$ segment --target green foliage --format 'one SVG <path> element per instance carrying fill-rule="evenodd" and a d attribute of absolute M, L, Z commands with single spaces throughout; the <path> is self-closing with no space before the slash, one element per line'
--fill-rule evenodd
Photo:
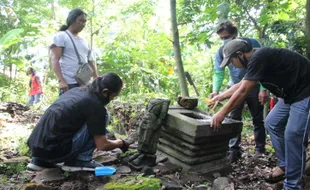
<path fill-rule="evenodd" d="M 201 97 L 208 97 L 208 95 L 212 92 L 212 88 L 213 66 L 213 59 L 205 60 L 206 55 L 207 56 L 211 56 L 211 51 L 207 52 L 195 52 L 198 50 L 193 49 L 190 51 L 184 53 L 188 53 L 184 59 L 184 65 L 185 71 L 189 72 L 191 76 L 193 81 L 197 88 L 199 92 Z M 192 97 L 196 96 L 196 94 L 193 87 L 189 85 L 189 93 Z"/>
<path fill-rule="evenodd" d="M 17 139 L 17 151 L 20 157 L 21 156 L 26 156 L 30 157 L 31 155 L 29 148 L 27 144 L 28 137 L 19 137 L 21 138 Z"/>
<path fill-rule="evenodd" d="M 2 162 L 0 162 L 0 174 L 11 175 L 15 174 L 19 174 L 24 171 L 25 171 L 26 167 L 26 164 L 24 163 L 18 163 L 10 164 L 6 164 Z"/>
<path fill-rule="evenodd" d="M 272 33 L 272 35 L 270 35 L 270 39 L 271 37 L 275 43 L 270 43 L 270 46 L 288 48 L 296 51 L 300 53 L 301 54 L 306 55 L 306 42 L 307 44 L 306 38 L 303 31 L 305 26 L 304 25 L 303 21 L 289 20 L 279 20 L 271 24 L 270 30 Z"/>
<path fill-rule="evenodd" d="M 6 175 L 0 175 L 0 184 L 4 184 L 9 182 L 9 180 Z"/>
<path fill-rule="evenodd" d="M 107 72 L 116 72 L 121 76 L 126 85 L 119 98 L 122 101 L 126 101 L 145 104 L 153 97 L 165 97 L 171 99 L 173 105 L 180 91 L 172 47 L 169 14 L 162 12 L 158 15 L 156 9 L 161 2 L 165 7 L 170 5 L 167 1 L 143 0 L 121 1 L 106 0 L 98 1 L 65 0 L 53 1 L 39 0 L 35 3 L 31 0 L 4 0 L 0 6 L 0 33 L 1 41 L 0 67 L 9 67 L 14 64 L 18 69 L 18 78 L 11 80 L 4 75 L 0 75 L 0 101 L 14 101 L 25 104 L 28 100 L 28 78 L 23 73 L 28 66 L 36 67 L 45 74 L 49 72 L 44 87 L 44 94 L 40 105 L 36 105 L 31 109 L 41 112 L 51 104 L 58 96 L 58 84 L 54 74 L 50 73 L 47 53 L 51 40 L 61 24 L 65 23 L 66 16 L 70 9 L 80 7 L 88 13 L 88 21 L 86 27 L 81 34 L 92 46 L 95 52 L 100 74 Z M 201 97 L 207 97 L 212 90 L 213 61 L 215 52 L 221 44 L 215 33 L 217 24 L 227 19 L 235 21 L 240 31 L 240 36 L 257 37 L 264 46 L 279 47 L 287 47 L 304 54 L 306 41 L 304 35 L 305 0 L 282 0 L 271 1 L 267 0 L 259 1 L 248 0 L 244 1 L 239 0 L 233 1 L 223 0 L 179 0 L 177 6 L 177 12 L 184 69 L 190 73 L 197 87 Z M 190 96 L 196 96 L 193 87 L 189 86 Z M 41 49 L 46 53 L 37 53 L 32 49 Z M 207 109 L 201 102 L 200 107 Z M 226 75 L 224 84 L 228 79 L 228 75 Z"/>
<path fill-rule="evenodd" d="M 180 23 L 187 23 L 182 27 L 185 28 L 184 40 L 190 41 L 191 44 L 205 44 L 209 46 L 219 39 L 212 40 L 212 34 L 214 34 L 216 26 L 220 23 L 228 19 L 229 19 L 235 22 L 239 29 L 241 36 L 257 37 L 264 46 L 277 47 L 284 47 L 292 49 L 300 53 L 305 54 L 306 43 L 304 34 L 305 28 L 304 20 L 305 14 L 305 0 L 289 0 L 283 1 L 279 0 L 275 1 L 264 0 L 259 2 L 250 0 L 244 1 L 237 0 L 235 1 L 229 1 L 211 0 L 204 1 L 182 0 L 179 4 L 178 14 Z M 287 28 L 279 34 L 279 30 L 273 30 L 276 28 Z"/>
<path fill-rule="evenodd" d="M 121 11 L 122 15 L 127 16 L 138 14 L 143 19 L 146 21 L 147 21 L 154 12 L 154 6 L 156 5 L 156 1 L 152 0 L 141 0 L 133 3 L 126 8 Z"/>
<path fill-rule="evenodd" d="M 275 153 L 275 152 L 274 148 L 270 145 L 266 145 L 266 152 L 269 153 Z"/>
<path fill-rule="evenodd" d="M 242 117 L 242 121 L 247 122 L 251 122 L 252 124 L 252 118 L 249 108 L 246 106 L 243 110 Z"/>
<path fill-rule="evenodd" d="M 19 34 L 23 32 L 23 29 L 14 29 L 8 32 L 3 36 L 0 39 L 0 53 L 10 46 L 20 41 L 21 39 L 17 36 L 19 36 Z"/>
<path fill-rule="evenodd" d="M 140 94 L 157 94 L 161 96 L 168 97 L 173 100 L 179 92 L 178 87 L 178 82 L 176 74 L 174 74 L 174 64 L 171 55 L 171 43 L 167 40 L 168 36 L 164 33 L 158 30 L 150 29 L 148 25 L 144 21 L 139 18 L 134 17 L 125 21 L 120 20 L 119 22 L 124 22 L 122 31 L 116 36 L 110 36 L 110 39 L 108 43 L 102 44 L 105 48 L 104 54 L 98 61 L 99 66 L 98 67 L 100 73 L 109 72 L 115 72 L 119 74 L 125 82 L 126 86 L 122 91 L 122 95 L 130 96 L 129 101 L 136 101 L 136 95 L 141 98 Z"/>
<path fill-rule="evenodd" d="M 57 80 L 56 80 L 52 78 L 47 78 L 46 81 L 47 79 L 46 83 L 43 86 L 43 92 L 42 96 L 41 101 L 38 105 L 39 107 L 39 109 L 35 109 L 35 113 L 36 112 L 40 114 L 42 114 L 57 98 L 58 100 L 59 95 L 59 91 L 58 84 Z M 33 107 L 36 108 L 36 106 Z"/>
<path fill-rule="evenodd" d="M 28 86 L 28 79 L 26 83 L 26 81 L 20 81 L 17 77 L 9 82 L 4 82 L 7 84 L 5 85 L 0 87 L 0 100 L 3 101 L 10 101 L 17 102 L 25 104 L 27 102 L 28 96 L 27 90 Z M 9 80 L 8 78 L 7 80 Z"/>
<path fill-rule="evenodd" d="M 59 3 L 71 9 L 73 9 L 79 7 L 88 7 L 86 6 L 90 4 L 89 3 L 88 1 L 80 0 L 59 0 Z"/>
<path fill-rule="evenodd" d="M 0 74 L 0 87 L 8 86 L 9 84 L 9 77 L 1 73 Z M 0 97 L 2 97 L 1 95 Z"/>
<path fill-rule="evenodd" d="M 244 138 L 246 138 L 247 139 L 252 137 L 253 138 L 254 138 L 253 133 L 253 126 L 244 125 L 242 131 L 242 132 L 244 136 Z"/>
<path fill-rule="evenodd" d="M 122 179 L 112 182 L 110 182 L 104 185 L 104 189 L 107 190 L 160 190 L 161 188 L 161 183 L 159 179 L 152 177 L 144 177 L 140 175 L 138 175 L 138 176 L 122 178 Z"/>
<path fill-rule="evenodd" d="M 29 76 L 26 76 L 25 72 L 26 68 L 25 68 L 18 71 L 20 73 L 17 77 L 12 79 L 11 81 L 8 76 L 1 74 L 0 75 L 0 100 L 3 101 L 11 101 L 23 104 L 27 103 L 29 99 Z M 58 89 L 58 83 L 55 79 L 48 77 L 50 78 L 45 78 L 46 82 L 42 81 L 41 80 L 43 87 L 43 93 L 41 96 L 41 100 L 39 104 L 35 104 L 35 105 L 31 107 L 31 110 L 37 113 L 42 114 L 45 109 L 58 98 L 59 94 Z"/>

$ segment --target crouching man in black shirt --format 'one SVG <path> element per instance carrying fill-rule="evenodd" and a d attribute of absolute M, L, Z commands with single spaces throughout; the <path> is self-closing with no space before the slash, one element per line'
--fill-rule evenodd
<path fill-rule="evenodd" d="M 251 46 L 244 40 L 237 39 L 229 42 L 223 49 L 224 59 L 221 66 L 224 66 L 231 62 L 235 67 L 246 69 L 246 73 L 242 81 L 235 85 L 225 92 L 213 98 L 213 101 L 219 101 L 231 97 L 227 104 L 217 113 L 212 117 L 211 126 L 216 128 L 220 127 L 224 117 L 238 105 L 259 82 L 272 93 L 281 99 L 268 115 L 265 121 L 266 128 L 270 134 L 273 146 L 275 150 L 278 162 L 278 167 L 269 175 L 268 180 L 274 182 L 285 178 L 284 183 L 284 189 L 289 190 L 302 189 L 301 182 L 305 168 L 306 155 L 305 151 L 308 139 L 308 134 L 310 127 L 310 61 L 302 55 L 286 49 L 260 48 L 254 52 Z"/>
<path fill-rule="evenodd" d="M 77 171 L 82 170 L 89 171 L 93 171 L 95 167 L 103 166 L 92 160 L 92 154 L 95 149 L 107 151 L 116 148 L 120 148 L 124 151 L 128 150 L 129 143 L 121 139 L 115 140 L 108 140 L 106 136 L 106 131 L 108 115 L 105 106 L 119 94 L 123 86 L 123 82 L 117 74 L 111 73 L 107 73 L 102 76 L 95 79 L 92 83 L 85 87 L 75 88 L 67 92 L 61 96 L 46 110 L 29 137 L 28 142 L 32 155 L 32 162 L 27 167 L 33 170 L 40 170 L 47 168 L 55 167 L 56 163 L 64 162 L 62 169 L 66 171 Z"/>

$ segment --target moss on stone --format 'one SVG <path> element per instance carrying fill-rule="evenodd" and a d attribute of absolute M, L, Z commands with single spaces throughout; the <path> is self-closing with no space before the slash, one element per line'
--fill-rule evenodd
<path fill-rule="evenodd" d="M 107 190 L 160 190 L 161 188 L 161 183 L 159 179 L 152 177 L 144 177 L 140 175 L 139 176 L 129 177 L 123 178 L 116 181 L 110 182 L 105 185 L 104 184 L 104 189 Z"/>
<path fill-rule="evenodd" d="M 120 155 L 121 158 L 125 158 L 138 152 L 139 151 L 135 149 L 131 149 L 126 152 Z"/>

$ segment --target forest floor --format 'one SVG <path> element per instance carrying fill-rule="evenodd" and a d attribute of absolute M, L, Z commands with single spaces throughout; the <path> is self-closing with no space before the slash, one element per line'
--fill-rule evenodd
<path fill-rule="evenodd" d="M 60 169 L 56 170 L 41 172 L 37 172 L 26 170 L 26 165 L 30 160 L 30 155 L 26 143 L 25 143 L 35 124 L 38 120 L 40 116 L 29 111 L 24 111 L 14 115 L 0 111 L 0 190 L 29 189 L 60 189 L 65 190 L 70 189 L 74 190 L 93 189 L 105 189 L 103 186 L 109 181 L 131 176 L 142 176 L 145 171 L 136 172 L 121 163 L 117 157 L 115 152 L 97 152 L 97 156 L 103 156 L 106 162 L 103 165 L 110 165 L 117 168 L 118 172 L 113 177 L 97 177 L 91 172 L 74 173 L 62 172 Z M 254 157 L 254 139 L 251 127 L 244 127 L 242 139 L 242 158 L 236 163 L 232 165 L 233 171 L 225 177 L 227 177 L 229 185 L 221 189 L 231 190 L 235 189 L 258 190 L 260 189 L 265 190 L 282 189 L 282 182 L 271 184 L 265 182 L 264 178 L 276 165 L 276 159 L 269 138 L 267 140 L 267 153 L 259 158 Z M 212 189 L 213 182 L 214 178 L 206 177 L 191 173 L 181 171 L 180 168 L 170 163 L 165 162 L 152 169 L 153 175 L 161 180 L 162 189 Z M 310 189 L 310 177 L 304 175 L 304 189 Z M 134 179 L 140 179 L 140 184 L 142 178 L 137 177 Z M 221 176 L 216 173 L 215 178 Z"/>

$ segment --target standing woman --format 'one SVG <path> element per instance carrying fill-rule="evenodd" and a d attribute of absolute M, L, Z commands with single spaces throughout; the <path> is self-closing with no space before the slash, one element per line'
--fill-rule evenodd
<path fill-rule="evenodd" d="M 27 75 L 31 77 L 30 78 L 29 84 L 30 90 L 29 92 L 30 98 L 27 104 L 29 106 L 38 103 L 40 101 L 40 97 L 42 93 L 42 87 L 40 79 L 36 74 L 35 70 L 32 68 L 28 68 L 27 71 Z"/>
<path fill-rule="evenodd" d="M 51 56 L 52 68 L 56 75 L 59 81 L 60 95 L 72 88 L 78 87 L 80 86 L 74 78 L 75 74 L 79 67 L 79 60 L 83 62 L 88 63 L 92 69 L 93 73 L 92 77 L 97 78 L 98 76 L 97 70 L 94 64 L 94 61 L 91 50 L 86 40 L 78 35 L 84 28 L 87 20 L 87 14 L 82 10 L 77 8 L 70 11 L 65 25 L 62 26 L 59 31 L 60 31 L 54 38 L 51 47 Z M 77 56 L 74 45 L 75 45 L 79 55 L 79 59 Z"/>

